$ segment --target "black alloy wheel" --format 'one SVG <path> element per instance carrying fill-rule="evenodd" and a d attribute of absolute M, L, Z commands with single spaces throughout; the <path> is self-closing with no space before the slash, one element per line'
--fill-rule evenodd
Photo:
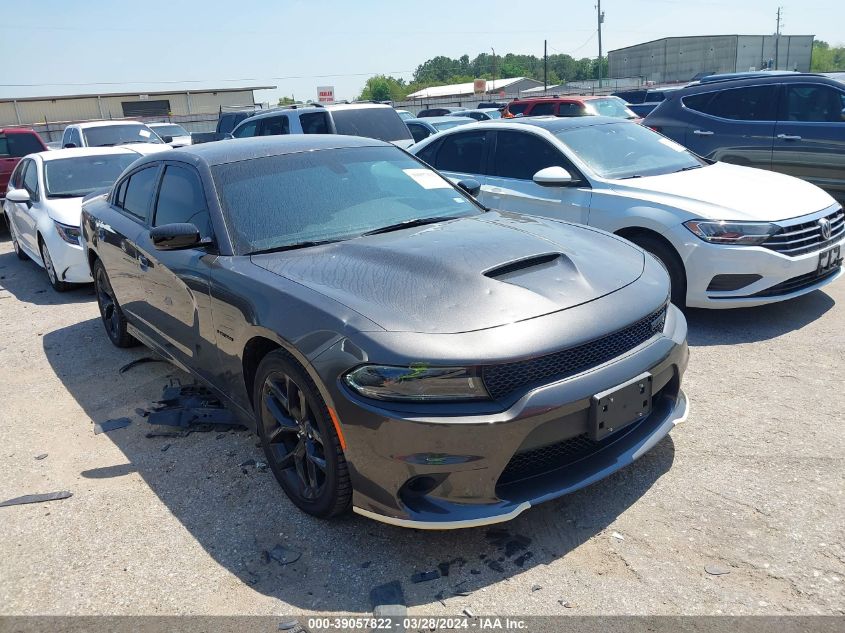
<path fill-rule="evenodd" d="M 351 500 L 351 490 L 347 467 L 337 434 L 330 420 L 328 409 L 309 377 L 283 351 L 269 353 L 259 367 L 257 374 L 255 402 L 262 445 L 272 471 L 290 499 L 305 512 L 324 519 L 346 511 Z"/>
<path fill-rule="evenodd" d="M 96 296 L 103 323 L 109 338 L 115 346 L 123 348 L 131 347 L 137 344 L 137 340 L 127 331 L 127 321 L 115 298 L 114 293 L 104 266 L 98 258 L 93 267 L 93 274 Z"/>

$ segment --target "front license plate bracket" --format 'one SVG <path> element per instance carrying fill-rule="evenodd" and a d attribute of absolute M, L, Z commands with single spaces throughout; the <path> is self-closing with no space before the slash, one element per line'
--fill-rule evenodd
<path fill-rule="evenodd" d="M 819 261 L 817 269 L 817 275 L 825 274 L 831 270 L 841 265 L 842 263 L 841 246 L 836 246 L 820 253 L 819 257 Z"/>
<path fill-rule="evenodd" d="M 652 408 L 653 377 L 650 373 L 645 372 L 630 381 L 595 395 L 591 398 L 590 417 L 590 433 L 593 440 L 598 441 L 648 416 Z"/>

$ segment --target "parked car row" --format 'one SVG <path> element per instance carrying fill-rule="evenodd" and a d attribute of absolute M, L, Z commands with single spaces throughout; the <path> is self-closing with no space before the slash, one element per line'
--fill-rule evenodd
<path fill-rule="evenodd" d="M 845 218 L 842 207 L 817 186 L 790 176 L 709 160 L 626 116 L 560 116 L 560 101 L 536 99 L 518 117 L 478 121 L 459 112 L 405 120 L 389 105 L 360 103 L 276 108 L 247 116 L 233 128 L 232 139 L 172 149 L 141 123 L 70 126 L 66 132 L 75 148 L 26 155 L 11 176 L 5 203 L 16 252 L 41 264 L 57 291 L 72 282 L 92 280 L 106 335 L 118 348 L 143 343 L 205 384 L 259 435 L 270 468 L 293 503 L 314 516 L 330 517 L 348 510 L 399 526 L 444 529 L 507 521 L 534 505 L 590 485 L 636 460 L 689 415 L 681 384 L 688 360 L 683 307 L 744 307 L 788 299 L 817 289 L 842 276 Z M 437 132 L 412 145 L 414 125 L 430 126 Z M 548 116 L 534 116 L 533 107 L 550 102 L 557 109 Z"/>

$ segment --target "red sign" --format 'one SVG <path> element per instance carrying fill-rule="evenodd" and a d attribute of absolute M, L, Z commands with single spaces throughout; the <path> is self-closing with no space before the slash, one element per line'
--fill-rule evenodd
<path fill-rule="evenodd" d="M 318 103 L 330 103 L 334 102 L 334 86 L 322 86 L 317 88 L 318 96 Z"/>

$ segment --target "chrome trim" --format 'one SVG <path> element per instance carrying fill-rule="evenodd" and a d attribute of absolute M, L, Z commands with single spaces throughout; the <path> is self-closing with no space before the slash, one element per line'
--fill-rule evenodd
<path fill-rule="evenodd" d="M 513 510 L 507 513 L 474 519 L 447 521 L 418 521 L 387 516 L 353 506 L 353 511 L 358 514 L 380 522 L 400 527 L 430 530 L 446 530 L 477 527 L 509 521 L 531 507 L 530 502 L 526 501 L 520 504 Z"/>

